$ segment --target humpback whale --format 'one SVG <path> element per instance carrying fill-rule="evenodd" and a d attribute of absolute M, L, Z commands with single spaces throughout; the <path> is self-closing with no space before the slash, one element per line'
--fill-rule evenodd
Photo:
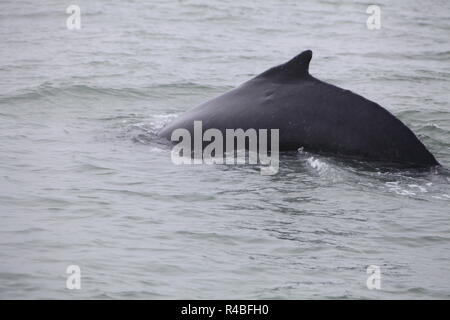
<path fill-rule="evenodd" d="M 301 148 L 308 152 L 334 155 L 411 167 L 428 167 L 440 164 L 409 128 L 391 113 L 379 105 L 349 90 L 343 89 L 315 78 L 309 72 L 309 66 L 312 56 L 312 50 L 306 50 L 285 63 L 269 69 L 237 87 L 181 115 L 162 129 L 157 135 L 170 140 L 172 132 L 181 127 L 193 133 L 194 121 L 201 121 L 204 129 L 215 128 L 224 133 L 226 129 L 279 129 L 279 151 L 297 150 Z"/>

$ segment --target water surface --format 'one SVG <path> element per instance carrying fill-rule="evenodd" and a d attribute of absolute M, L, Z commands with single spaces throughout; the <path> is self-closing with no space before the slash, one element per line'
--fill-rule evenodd
<path fill-rule="evenodd" d="M 170 159 L 170 150 L 156 141 L 155 133 L 177 115 L 310 48 L 314 53 L 309 72 L 318 78 L 353 91 L 381 104 L 407 124 L 447 169 L 450 165 L 450 43 L 449 1 L 378 1 L 382 11 L 381 29 L 370 31 L 366 26 L 368 2 L 362 1 L 190 1 L 80 1 L 82 30 L 66 30 L 66 1 L 4 1 L 0 5 L 0 298 L 150 298 L 273 298 L 277 299 L 324 298 L 428 298 L 450 299 L 450 175 L 443 170 L 408 171 L 383 168 L 300 152 L 282 155 L 280 171 L 276 176 L 261 176 L 256 168 L 244 166 L 175 166 Z M 66 267 L 72 264 L 81 266 L 82 290 L 66 290 Z M 380 266 L 382 275 L 381 290 L 368 290 L 366 268 L 370 265 Z"/>

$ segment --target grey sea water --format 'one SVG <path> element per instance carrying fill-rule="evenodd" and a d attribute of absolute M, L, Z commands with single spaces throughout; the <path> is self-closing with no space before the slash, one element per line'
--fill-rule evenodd
<path fill-rule="evenodd" d="M 450 299 L 450 176 L 445 169 L 450 167 L 450 1 L 260 1 L 217 1 L 203 0 L 169 1 L 75 1 L 81 7 L 81 30 L 66 29 L 66 9 L 73 1 L 0 1 L 0 299 L 11 298 L 133 298 L 253 298 L 298 299 L 303 298 Z M 258 170 L 245 166 L 175 166 L 170 160 L 170 149 L 156 141 L 155 133 L 178 114 L 243 82 L 270 67 L 282 63 L 307 48 L 315 52 L 309 70 L 316 77 L 358 93 L 381 104 L 407 124 L 443 164 L 444 170 L 412 171 L 380 168 L 301 152 L 282 155 L 279 174 L 261 177 Z M 73 264 L 81 267 L 82 290 L 66 290 L 66 267 Z M 368 30 L 366 8 L 373 3 L 381 7 L 381 30 Z M 381 267 L 381 290 L 368 290 L 366 269 L 370 264 Z"/>

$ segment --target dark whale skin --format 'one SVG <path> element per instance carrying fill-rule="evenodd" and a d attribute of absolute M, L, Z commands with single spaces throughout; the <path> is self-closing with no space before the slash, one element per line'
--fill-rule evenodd
<path fill-rule="evenodd" d="M 170 140 L 173 130 L 180 128 L 188 129 L 193 135 L 193 122 L 201 119 L 203 131 L 212 128 L 218 128 L 225 136 L 225 129 L 279 129 L 279 141 L 280 151 L 296 150 L 302 147 L 305 151 L 330 154 L 415 167 L 426 167 L 440 165 L 435 158 L 408 127 L 380 105 L 348 90 L 340 88 L 317 79 L 310 75 L 308 70 L 312 52 L 308 49 L 286 63 L 270 69 L 237 87 L 181 115 L 161 130 L 158 135 Z"/>

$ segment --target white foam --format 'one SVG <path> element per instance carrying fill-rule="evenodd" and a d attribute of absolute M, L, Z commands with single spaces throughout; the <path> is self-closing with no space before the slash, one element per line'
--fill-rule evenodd
<path fill-rule="evenodd" d="M 170 120 L 174 119 L 177 115 L 178 114 L 163 114 L 159 115 L 154 115 L 149 122 L 151 127 L 156 130 L 162 129 Z"/>
<path fill-rule="evenodd" d="M 390 188 L 388 190 L 391 192 L 393 192 L 399 195 L 409 196 L 413 196 L 417 194 L 416 193 L 412 191 L 410 191 L 406 189 L 401 187 L 399 181 L 395 181 L 393 182 L 386 182 L 385 185 Z"/>
<path fill-rule="evenodd" d="M 320 160 L 313 157 L 311 157 L 307 159 L 307 163 L 313 168 L 317 170 L 319 173 L 323 173 L 327 171 L 329 168 L 328 164 Z"/>
<path fill-rule="evenodd" d="M 420 192 L 424 193 L 428 192 L 426 188 L 418 185 L 412 184 L 408 185 L 409 188 L 415 188 L 419 190 Z"/>

